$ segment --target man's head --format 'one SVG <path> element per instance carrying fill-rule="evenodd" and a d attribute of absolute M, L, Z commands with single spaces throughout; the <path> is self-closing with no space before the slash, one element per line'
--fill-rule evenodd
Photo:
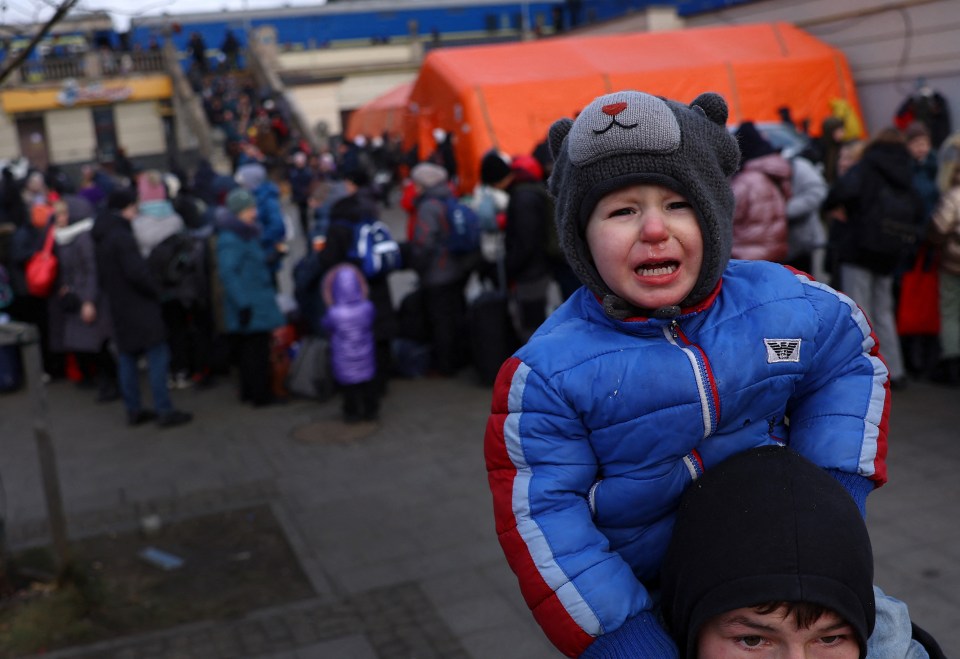
<path fill-rule="evenodd" d="M 236 187 L 227 196 L 226 201 L 226 205 L 229 211 L 241 221 L 247 224 L 251 224 L 256 220 L 257 214 L 257 205 L 255 197 L 247 190 L 242 187 Z"/>
<path fill-rule="evenodd" d="M 708 470 L 682 497 L 672 538 L 661 572 L 663 614 L 680 648 L 680 657 L 706 659 L 720 656 L 712 642 L 731 650 L 754 644 L 793 635 L 792 642 L 814 630 L 813 640 L 821 645 L 845 643 L 829 637 L 847 635 L 856 653 L 836 655 L 866 658 L 866 642 L 874 628 L 873 561 L 869 535 L 858 508 L 846 490 L 825 471 L 786 447 L 770 446 L 745 451 Z"/>
<path fill-rule="evenodd" d="M 556 201 L 556 222 L 563 252 L 582 282 L 601 299 L 608 314 L 619 319 L 635 315 L 676 315 L 681 307 L 690 307 L 706 299 L 714 290 L 729 259 L 732 240 L 733 197 L 728 180 L 738 166 L 740 156 L 735 139 L 726 131 L 727 105 L 718 94 L 704 93 L 688 105 L 634 91 L 621 91 L 596 98 L 574 120 L 562 119 L 551 125 L 548 139 L 555 164 L 548 185 Z M 664 188 L 680 195 L 692 206 L 703 239 L 703 262 L 692 289 L 683 297 L 657 308 L 645 307 L 620 296 L 600 274 L 586 239 L 587 224 L 600 201 L 609 194 L 640 184 Z"/>
<path fill-rule="evenodd" d="M 491 149 L 482 156 L 480 167 L 480 174 L 481 182 L 489 186 L 503 189 L 509 184 L 511 173 L 511 158 L 507 155 L 495 149 Z"/>
<path fill-rule="evenodd" d="M 442 167 L 433 163 L 427 162 L 421 162 L 414 166 L 411 171 L 410 178 L 420 191 L 429 190 L 447 184 L 448 180 L 448 176 L 446 170 Z"/>
<path fill-rule="evenodd" d="M 698 639 L 697 656 L 701 659 L 773 659 L 783 657 L 802 657 L 806 659 L 859 659 L 860 649 L 853 627 L 829 608 L 805 603 L 791 603 L 773 602 L 759 606 L 743 607 L 714 616 L 701 627 Z"/>
<path fill-rule="evenodd" d="M 267 173 L 265 167 L 261 164 L 257 162 L 252 162 L 243 165 L 238 168 L 234 177 L 237 184 L 243 187 L 249 191 L 253 191 L 260 187 L 267 179 Z"/>
<path fill-rule="evenodd" d="M 110 193 L 107 200 L 107 209 L 118 214 L 128 221 L 132 221 L 137 216 L 137 197 L 136 192 L 131 188 L 127 187 L 123 187 L 117 189 Z"/>

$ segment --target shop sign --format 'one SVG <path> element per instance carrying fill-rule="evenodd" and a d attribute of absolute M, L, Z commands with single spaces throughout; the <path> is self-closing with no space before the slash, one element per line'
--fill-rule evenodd
<path fill-rule="evenodd" d="M 71 107 L 78 104 L 107 103 L 119 102 L 131 98 L 134 89 L 126 85 L 118 86 L 105 86 L 99 83 L 94 83 L 87 85 L 81 85 L 74 80 L 66 80 L 57 96 L 57 100 L 60 105 Z"/>

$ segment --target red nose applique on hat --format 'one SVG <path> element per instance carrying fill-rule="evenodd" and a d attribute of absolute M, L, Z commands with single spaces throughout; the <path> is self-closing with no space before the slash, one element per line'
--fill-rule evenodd
<path fill-rule="evenodd" d="M 603 113 L 609 116 L 614 117 L 625 109 L 627 108 L 628 104 L 625 102 L 619 102 L 617 103 L 611 104 L 603 106 L 601 109 Z"/>
<path fill-rule="evenodd" d="M 596 135 L 601 135 L 607 132 L 615 125 L 623 129 L 628 130 L 635 128 L 639 125 L 638 123 L 628 124 L 624 124 L 619 122 L 616 117 L 628 107 L 628 102 L 619 102 L 601 106 L 602 113 L 612 118 L 610 123 L 603 129 L 593 131 Z"/>

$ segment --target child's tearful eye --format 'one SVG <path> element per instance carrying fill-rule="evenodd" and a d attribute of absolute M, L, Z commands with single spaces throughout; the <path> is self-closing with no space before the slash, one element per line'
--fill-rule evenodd
<path fill-rule="evenodd" d="M 625 207 L 623 208 L 617 209 L 611 212 L 610 215 L 611 217 L 618 216 L 628 215 L 634 212 L 633 208 L 629 207 Z"/>
<path fill-rule="evenodd" d="M 687 209 L 692 208 L 691 203 L 684 201 L 674 201 L 676 202 L 671 202 L 667 205 L 667 209 L 672 211 L 679 210 L 683 210 Z"/>

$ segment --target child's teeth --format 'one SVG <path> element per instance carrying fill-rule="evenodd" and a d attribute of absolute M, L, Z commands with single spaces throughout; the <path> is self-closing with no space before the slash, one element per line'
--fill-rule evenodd
<path fill-rule="evenodd" d="M 658 276 L 672 273 L 676 269 L 676 265 L 672 264 L 663 266 L 649 267 L 641 266 L 639 269 L 641 273 L 647 276 Z"/>

